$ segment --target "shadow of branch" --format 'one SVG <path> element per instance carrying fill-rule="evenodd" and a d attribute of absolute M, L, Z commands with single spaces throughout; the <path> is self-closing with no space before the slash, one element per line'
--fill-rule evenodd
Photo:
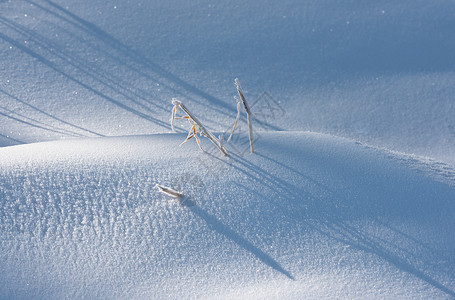
<path fill-rule="evenodd" d="M 190 206 L 189 208 L 193 213 L 204 221 L 209 227 L 218 233 L 223 235 L 230 240 L 234 242 L 239 246 L 254 255 L 258 259 L 265 264 L 277 271 L 281 273 L 290 279 L 295 280 L 293 276 L 280 265 L 280 264 L 267 254 L 230 228 L 205 211 L 201 207 L 194 205 L 196 206 Z"/>
<path fill-rule="evenodd" d="M 0 137 L 7 140 L 11 141 L 15 145 L 25 144 L 26 143 L 22 141 L 8 136 L 0 133 Z M 0 147 L 6 146 L 4 144 L 0 144 Z M 8 146 L 10 145 L 9 143 Z"/>
<path fill-rule="evenodd" d="M 30 48 L 23 45 L 19 42 L 0 32 L 0 38 L 21 50 L 53 70 L 74 82 L 98 96 L 113 104 L 130 112 L 144 119 L 152 122 L 165 128 L 170 129 L 170 125 L 169 124 L 137 110 L 113 98 L 106 95 L 88 84 L 85 83 L 68 73 L 61 69 L 55 64 L 40 54 L 34 51 Z"/>
<path fill-rule="evenodd" d="M 215 111 L 223 113 L 229 112 L 231 113 L 235 112 L 234 108 L 212 95 L 191 84 L 152 61 L 136 50 L 126 45 L 96 25 L 80 17 L 67 9 L 52 1 L 48 0 L 44 0 L 53 10 L 40 5 L 32 1 L 26 0 L 28 2 L 72 25 L 103 42 L 111 48 L 120 53 L 122 57 L 119 57 L 126 66 L 145 77 L 151 79 L 148 75 L 141 70 L 145 67 L 157 74 L 173 84 L 167 84 L 161 80 L 155 79 L 162 86 L 168 88 L 178 95 L 187 97 L 196 102 L 201 103 L 200 101 L 180 91 L 171 85 L 175 85 L 192 94 L 210 101 L 216 107 L 211 107 Z M 133 66 L 125 60 L 128 60 L 141 67 L 138 68 Z"/>
<path fill-rule="evenodd" d="M 333 239 L 359 250 L 374 254 L 382 258 L 399 269 L 413 275 L 450 296 L 455 298 L 455 291 L 452 290 L 436 280 L 415 266 L 404 257 L 401 257 L 377 241 L 377 238 L 370 236 L 364 231 L 360 231 L 356 228 L 354 228 L 345 222 L 331 223 L 332 232 L 325 232 L 319 229 L 319 232 Z"/>
<path fill-rule="evenodd" d="M 356 218 L 365 217 L 366 212 L 362 212 L 362 208 L 357 207 L 355 202 L 351 203 L 349 199 L 329 188 L 319 181 L 300 172 L 289 166 L 263 155 L 257 155 L 272 162 L 281 168 L 285 168 L 289 170 L 303 182 L 307 182 L 318 187 L 324 195 L 324 202 L 303 190 L 291 185 L 286 181 L 255 164 L 245 157 L 233 156 L 229 162 L 219 160 L 247 176 L 253 181 L 264 188 L 255 192 L 259 193 L 263 190 L 271 190 L 280 195 L 280 202 L 274 201 L 277 195 L 264 195 L 260 197 L 268 201 L 276 208 L 277 213 L 285 213 L 287 218 L 291 218 L 298 223 L 305 224 L 321 234 L 331 239 L 365 252 L 374 254 L 404 272 L 411 274 L 451 297 L 455 297 L 454 291 L 435 279 L 421 268 L 430 266 L 432 262 L 414 263 L 413 261 L 422 259 L 406 249 L 408 243 L 418 243 L 421 247 L 425 246 L 414 237 L 407 235 L 400 234 L 400 240 L 405 239 L 401 245 L 394 244 L 393 240 L 385 236 L 377 237 L 361 227 L 355 228 L 348 223 Z M 372 220 L 379 227 L 388 227 L 385 223 Z M 337 203 L 343 203 L 345 207 L 339 208 Z M 371 218 L 375 215 L 367 215 Z"/>

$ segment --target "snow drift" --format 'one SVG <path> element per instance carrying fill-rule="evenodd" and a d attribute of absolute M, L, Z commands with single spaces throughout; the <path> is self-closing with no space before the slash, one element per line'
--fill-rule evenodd
<path fill-rule="evenodd" d="M 401 298 L 454 298 L 455 208 L 455 191 L 452 175 L 435 177 L 436 172 L 422 162 L 419 172 L 413 169 L 417 160 L 326 135 L 296 132 L 263 133 L 257 143 L 257 153 L 243 156 L 231 148 L 230 157 L 218 157 L 217 153 L 210 154 L 210 143 L 205 140 L 206 153 L 201 152 L 195 143 L 177 146 L 186 136 L 181 134 L 89 139 L 41 143 L 0 149 L 0 267 L 2 271 L 0 286 L 1 298 L 214 298 Z M 159 192 L 155 184 L 170 186 L 183 192 L 189 199 L 184 204 Z M 428 164 L 442 171 L 450 166 Z"/>
<path fill-rule="evenodd" d="M 251 298 L 294 299 L 385 298 L 414 299 L 455 298 L 454 258 L 455 117 L 454 94 L 455 66 L 454 3 L 447 0 L 309 1 L 170 1 L 0 0 L 0 227 L 0 298 L 176 298 Z M 171 98 L 179 98 L 214 132 L 229 132 L 236 115 L 234 81 L 238 76 L 253 114 L 257 154 L 249 155 L 243 120 L 229 146 L 230 156 L 222 159 L 206 140 L 203 154 L 189 142 L 178 148 L 185 135 L 170 134 Z M 185 201 L 171 199 L 155 188 L 156 183 L 184 192 Z"/>

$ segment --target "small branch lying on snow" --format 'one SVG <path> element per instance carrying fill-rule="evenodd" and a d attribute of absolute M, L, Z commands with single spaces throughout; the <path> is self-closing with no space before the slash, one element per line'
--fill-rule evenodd
<path fill-rule="evenodd" d="M 156 184 L 155 187 L 157 187 L 160 191 L 161 192 L 174 198 L 182 198 L 183 196 L 183 194 L 168 187 L 162 186 L 158 184 Z"/>
<path fill-rule="evenodd" d="M 245 98 L 241 89 L 241 87 L 238 79 L 236 77 L 235 82 L 235 83 L 240 99 L 244 106 L 245 110 L 247 114 L 247 118 L 249 133 L 250 149 L 251 153 L 254 153 L 253 140 L 252 132 L 251 113 L 249 106 L 248 106 Z M 239 119 L 237 119 L 235 124 L 236 125 L 238 120 Z M 235 129 L 235 126 L 234 125 L 234 129 L 233 130 Z M 231 136 L 233 132 L 233 131 L 232 131 Z"/>
<path fill-rule="evenodd" d="M 206 129 L 198 119 L 192 114 L 190 112 L 181 102 L 174 98 L 173 97 L 172 102 L 174 106 L 172 110 L 172 114 L 171 125 L 173 131 L 174 129 L 174 120 L 183 118 L 188 120 L 192 126 L 186 139 L 181 145 L 190 139 L 194 137 L 196 140 L 201 150 L 203 150 L 200 143 L 199 139 L 197 136 L 197 132 L 202 135 L 208 138 L 224 155 L 228 155 L 227 151 L 223 146 L 221 141 L 216 138 L 210 131 Z M 175 116 L 178 106 L 186 113 L 186 116 L 179 118 Z M 196 128 L 197 125 L 197 130 Z"/>

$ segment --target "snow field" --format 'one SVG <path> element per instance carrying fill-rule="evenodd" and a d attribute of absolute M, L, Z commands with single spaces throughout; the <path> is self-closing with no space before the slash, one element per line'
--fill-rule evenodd
<path fill-rule="evenodd" d="M 453 298 L 453 257 L 455 242 L 452 233 L 455 189 L 451 186 L 416 172 L 397 162 L 399 156 L 348 141 L 313 133 L 265 133 L 257 143 L 257 154 L 242 156 L 234 153 L 226 158 L 200 152 L 195 144 L 178 145 L 185 136 L 181 134 L 91 139 L 42 143 L 1 149 L 1 264 L 5 274 L 0 281 L 2 297 L 27 298 L 95 297 L 100 298 L 212 298 L 257 298 L 334 298 L 391 297 L 410 298 L 423 297 Z M 191 198 L 183 205 L 161 193 L 153 186 L 157 183 L 177 187 Z M 203 147 L 210 147 L 209 141 L 204 141 Z"/>

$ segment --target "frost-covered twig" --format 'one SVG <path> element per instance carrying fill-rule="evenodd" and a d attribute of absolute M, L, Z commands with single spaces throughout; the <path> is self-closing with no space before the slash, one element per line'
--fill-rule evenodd
<path fill-rule="evenodd" d="M 237 100 L 237 115 L 232 129 L 229 137 L 227 141 L 228 144 L 231 139 L 238 123 L 240 116 L 240 106 L 241 102 L 240 99 L 236 98 Z"/>
<path fill-rule="evenodd" d="M 197 136 L 196 124 L 198 127 L 199 134 L 204 136 L 208 138 L 224 155 L 228 155 L 227 151 L 223 146 L 221 141 L 216 138 L 209 130 L 205 128 L 202 124 L 181 102 L 174 98 L 173 97 L 172 102 L 174 106 L 172 111 L 172 115 L 171 124 L 172 130 L 174 130 L 174 120 L 177 119 L 175 116 L 177 108 L 179 107 L 185 112 L 187 116 L 183 117 L 189 121 L 192 126 L 189 133 L 187 138 L 182 144 L 193 137 L 195 138 L 202 151 L 202 148 L 200 142 Z"/>
<path fill-rule="evenodd" d="M 249 133 L 250 149 L 251 153 L 254 153 L 253 140 L 252 129 L 251 116 L 251 112 L 249 106 L 248 106 L 245 98 L 241 89 L 241 87 L 238 79 L 236 77 L 235 82 L 235 83 L 240 99 L 244 106 L 245 110 L 247 114 L 247 118 Z"/>
<path fill-rule="evenodd" d="M 160 191 L 161 192 L 174 198 L 180 198 L 184 195 L 183 194 L 179 192 L 174 190 L 171 188 L 167 187 L 157 184 L 154 186 L 157 187 Z"/>

